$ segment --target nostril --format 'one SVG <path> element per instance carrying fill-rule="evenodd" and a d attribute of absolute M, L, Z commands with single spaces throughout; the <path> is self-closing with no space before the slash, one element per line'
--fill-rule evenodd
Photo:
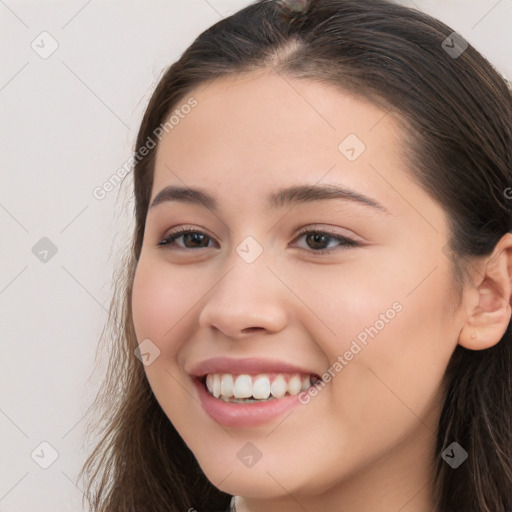
<path fill-rule="evenodd" d="M 242 330 L 242 332 L 246 333 L 251 333 L 251 332 L 263 330 L 265 328 L 259 327 L 249 327 L 251 328 L 246 328 Z"/>

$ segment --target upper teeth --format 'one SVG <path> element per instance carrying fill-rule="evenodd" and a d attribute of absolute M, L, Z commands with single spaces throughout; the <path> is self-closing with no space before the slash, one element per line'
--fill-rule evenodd
<path fill-rule="evenodd" d="M 232 398 L 239 399 L 251 398 L 258 399 L 267 399 L 271 396 L 275 398 L 283 398 L 287 393 L 290 395 L 296 395 L 302 391 L 308 389 L 311 385 L 311 375 L 302 376 L 299 374 L 279 374 L 270 376 L 265 374 L 256 375 L 242 374 L 237 376 L 230 374 L 208 374 L 206 378 L 206 384 L 208 389 L 213 396 L 223 399 L 228 399 Z"/>

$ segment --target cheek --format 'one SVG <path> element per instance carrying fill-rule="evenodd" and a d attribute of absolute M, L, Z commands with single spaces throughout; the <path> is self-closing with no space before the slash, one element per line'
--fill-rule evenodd
<path fill-rule="evenodd" d="M 399 316 L 396 309 L 404 309 L 400 306 L 404 296 L 399 289 L 404 287 L 391 273 L 378 270 L 368 270 L 370 266 L 364 261 L 355 259 L 344 264 L 325 266 L 306 271 L 296 271 L 296 275 L 287 277 L 294 285 L 293 291 L 308 307 L 309 312 L 302 316 L 296 318 L 297 323 L 307 326 L 314 338 L 333 363 L 337 356 L 350 349 L 351 343 L 354 339 L 360 340 L 363 347 L 365 339 L 370 339 L 368 329 L 376 324 L 379 332 L 385 328 Z M 297 309 L 296 313 L 302 315 L 303 309 Z M 384 324 L 381 316 L 385 317 L 386 322 Z"/>
<path fill-rule="evenodd" d="M 156 398 L 165 413 L 177 427 L 193 423 L 191 419 L 201 412 L 200 406 L 190 399 L 190 395 L 184 386 L 184 376 L 176 363 L 176 356 L 183 342 L 191 335 L 187 328 L 186 314 L 193 314 L 191 308 L 205 292 L 190 286 L 193 277 L 186 272 L 172 272 L 163 265 L 149 259 L 140 258 L 133 284 L 132 301 L 133 322 L 138 342 L 149 338 L 158 348 L 160 353 L 151 364 L 143 366 L 146 376 Z M 189 432 L 195 435 L 195 428 L 189 428 Z"/>
<path fill-rule="evenodd" d="M 140 259 L 134 279 L 132 297 L 133 322 L 138 341 L 148 338 L 155 342 L 162 351 L 174 352 L 176 347 L 172 340 L 179 339 L 180 332 L 185 324 L 186 316 L 192 314 L 191 308 L 200 301 L 206 292 L 201 285 L 197 286 L 193 285 L 197 280 L 191 271 L 173 271 L 170 267 L 155 261 Z"/>
<path fill-rule="evenodd" d="M 165 317 L 164 313 L 165 309 L 173 310 L 173 304 L 168 302 L 171 297 L 166 292 L 162 282 L 158 277 L 158 273 L 153 271 L 150 266 L 142 258 L 139 262 L 134 278 L 132 294 L 132 302 L 133 322 L 138 341 L 148 338 L 154 341 L 158 338 L 158 334 L 164 327 L 163 323 Z"/>
<path fill-rule="evenodd" d="M 351 358 L 333 381 L 334 400 L 340 413 L 355 429 L 359 425 L 378 424 L 382 435 L 403 432 L 405 425 L 414 426 L 421 422 L 433 432 L 437 427 L 437 418 L 435 410 L 440 398 L 440 385 L 449 359 L 455 347 L 456 340 L 450 310 L 452 303 L 447 298 L 450 294 L 445 281 L 433 279 L 409 295 L 375 285 L 380 295 L 373 295 L 364 301 L 360 295 L 359 307 L 352 307 L 352 316 L 347 316 L 350 329 L 343 341 L 343 348 L 354 347 L 346 353 Z M 388 309 L 394 303 L 400 307 Z M 340 332 L 344 327 L 341 321 L 339 325 Z"/>
<path fill-rule="evenodd" d="M 436 418 L 432 408 L 438 401 L 441 381 L 457 340 L 457 327 L 451 312 L 455 301 L 450 276 L 440 267 L 429 275 L 436 263 L 416 261 L 414 267 L 410 261 L 397 265 L 395 257 L 395 264 L 388 268 L 367 266 L 365 272 L 342 269 L 335 273 L 315 272 L 314 276 L 306 274 L 301 279 L 302 295 L 308 290 L 309 306 L 317 315 L 316 319 L 312 317 L 309 325 L 317 342 L 329 360 L 330 387 L 325 390 L 337 412 L 335 416 L 343 419 L 344 427 L 351 431 L 371 422 L 388 427 L 390 432 L 403 432 L 404 426 L 417 424 L 420 417 L 433 430 L 437 429 Z M 324 323 L 333 331 L 327 332 Z"/>

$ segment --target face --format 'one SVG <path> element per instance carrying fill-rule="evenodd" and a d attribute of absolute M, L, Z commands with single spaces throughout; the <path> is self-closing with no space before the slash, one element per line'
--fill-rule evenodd
<path fill-rule="evenodd" d="M 417 492 L 425 484 L 437 426 L 441 380 L 461 327 L 449 262 L 442 249 L 449 240 L 444 210 L 413 181 L 401 156 L 401 132 L 393 117 L 373 105 L 324 84 L 260 73 L 215 81 L 192 92 L 198 104 L 165 135 L 158 146 L 150 204 L 168 186 L 202 190 L 211 200 L 194 201 L 192 194 L 159 196 L 158 204 L 148 209 L 141 255 L 135 274 L 132 301 L 134 326 L 139 343 L 148 338 L 158 357 L 144 367 L 152 390 L 166 415 L 195 455 L 206 476 L 223 491 L 247 497 L 284 500 L 289 493 L 303 500 L 356 486 L 355 482 L 377 482 L 378 472 L 387 467 L 387 485 L 394 474 Z M 318 192 L 282 193 L 294 187 L 314 187 Z M 190 232 L 171 238 L 181 228 Z"/>

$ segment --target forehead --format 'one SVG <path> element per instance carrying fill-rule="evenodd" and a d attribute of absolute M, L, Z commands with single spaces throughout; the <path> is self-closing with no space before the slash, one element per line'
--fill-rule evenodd
<path fill-rule="evenodd" d="M 299 79 L 262 71 L 220 79 L 199 86 L 174 107 L 173 111 L 178 114 L 191 97 L 198 103 L 193 109 L 186 108 L 188 114 L 173 117 L 176 123 L 169 132 L 166 144 L 160 144 L 159 153 L 164 152 L 164 147 L 178 151 L 193 147 L 197 148 L 204 147 L 217 152 L 239 150 L 234 156 L 257 156 L 261 162 L 267 155 L 259 153 L 262 147 L 273 150 L 272 158 L 290 149 L 301 155 L 316 150 L 337 155 L 339 143 L 349 134 L 355 134 L 368 146 L 376 150 L 399 137 L 399 130 L 392 117 L 371 102 L 355 97 L 335 87 L 310 80 Z M 187 142 L 187 148 L 182 145 Z"/>
<path fill-rule="evenodd" d="M 262 204 L 274 189 L 292 185 L 323 182 L 339 184 L 368 195 L 381 197 L 380 203 L 393 202 L 396 194 L 381 176 L 392 174 L 393 182 L 415 187 L 408 177 L 401 156 L 401 132 L 393 117 L 370 102 L 357 98 L 332 86 L 305 79 L 296 79 L 275 74 L 258 72 L 217 80 L 201 85 L 184 98 L 173 110 L 177 122 L 163 137 L 157 149 L 152 200 L 161 189 L 169 184 L 205 188 L 217 195 L 232 202 Z M 196 102 L 193 108 L 181 108 L 192 99 Z"/>

